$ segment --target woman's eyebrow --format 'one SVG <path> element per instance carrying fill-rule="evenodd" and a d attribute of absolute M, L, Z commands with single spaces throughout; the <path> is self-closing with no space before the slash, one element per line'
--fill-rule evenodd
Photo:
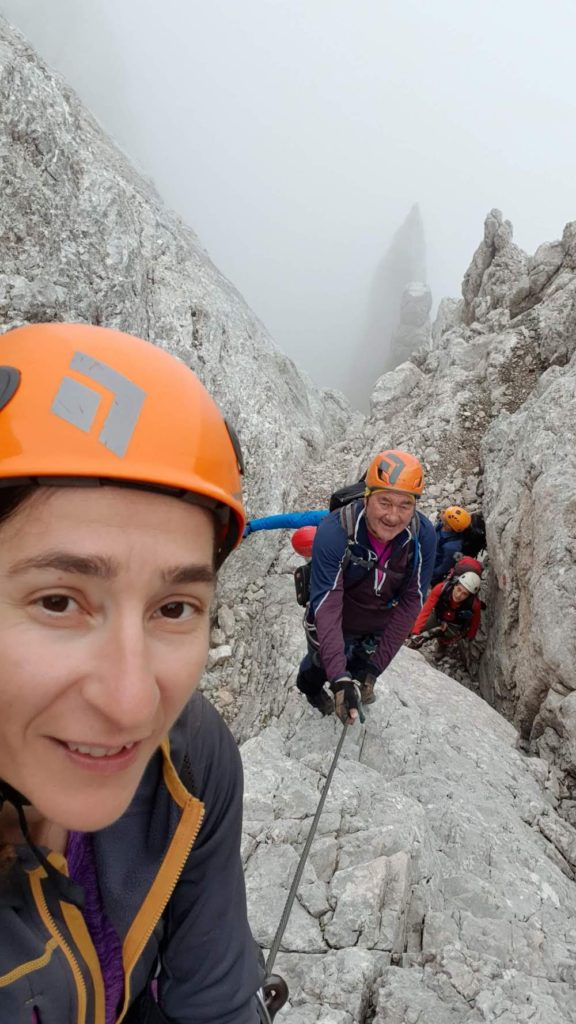
<path fill-rule="evenodd" d="M 64 551 L 50 551 L 43 554 L 23 559 L 16 562 L 7 569 L 7 576 L 19 575 L 32 570 L 48 569 L 100 578 L 106 580 L 114 578 L 119 574 L 119 564 L 114 560 L 105 556 L 95 555 L 89 555 L 83 556 Z"/>
<path fill-rule="evenodd" d="M 99 555 L 78 555 L 64 551 L 52 551 L 15 562 L 6 572 L 9 577 L 23 574 L 29 571 L 46 569 L 98 578 L 108 580 L 116 578 L 120 573 L 120 565 L 115 559 Z M 170 584 L 205 583 L 213 584 L 215 580 L 215 571 L 210 565 L 193 563 L 175 566 L 162 570 L 161 575 L 164 582 Z"/>
<path fill-rule="evenodd" d="M 174 567 L 163 571 L 162 576 L 164 581 L 170 584 L 205 583 L 211 584 L 215 582 L 216 576 L 214 569 L 210 565 L 204 564 L 191 564 Z"/>

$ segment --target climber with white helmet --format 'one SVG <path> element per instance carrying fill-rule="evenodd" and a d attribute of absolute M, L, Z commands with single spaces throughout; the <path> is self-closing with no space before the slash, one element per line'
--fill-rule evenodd
<path fill-rule="evenodd" d="M 260 1017 L 257 992 L 262 978 L 248 924 L 241 859 L 242 771 L 236 743 L 217 711 L 196 691 L 208 654 L 210 611 L 217 569 L 240 542 L 245 523 L 241 491 L 242 460 L 237 438 L 196 376 L 185 365 L 154 345 L 114 330 L 80 324 L 37 324 L 9 331 L 0 340 L 0 1020 L 36 1024 L 190 1024 L 256 1024 Z"/>
<path fill-rule="evenodd" d="M 304 622 L 308 651 L 299 668 L 297 686 L 311 705 L 325 715 L 334 710 L 345 724 L 358 718 L 359 703 L 368 704 L 375 700 L 374 687 L 377 678 L 387 667 L 406 639 L 421 608 L 429 585 L 435 554 L 434 528 L 428 519 L 416 510 L 416 504 L 424 488 L 422 465 L 414 455 L 395 449 L 387 449 L 374 457 L 363 479 L 359 497 L 330 513 L 318 525 L 312 549 L 310 587 Z M 323 687 L 327 681 L 335 700 Z"/>
<path fill-rule="evenodd" d="M 436 556 L 432 576 L 432 586 L 436 584 L 447 576 L 454 563 L 454 556 L 463 551 L 463 538 L 471 523 L 471 515 L 467 510 L 459 506 L 453 505 L 441 511 L 438 521 L 435 525 L 437 545 L 436 550 Z"/>
<path fill-rule="evenodd" d="M 471 640 L 475 637 L 480 624 L 481 612 L 481 603 L 478 595 L 481 585 L 480 576 L 474 572 L 468 571 L 459 575 L 454 575 L 446 581 L 441 582 L 432 588 L 414 625 L 411 636 L 416 637 L 429 631 L 439 629 L 438 643 L 441 651 L 462 639 Z"/>

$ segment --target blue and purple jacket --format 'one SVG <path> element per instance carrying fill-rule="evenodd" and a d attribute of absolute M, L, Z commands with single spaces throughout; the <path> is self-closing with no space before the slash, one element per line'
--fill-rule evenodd
<path fill-rule="evenodd" d="M 380 638 L 377 649 L 370 659 L 369 669 L 375 675 L 380 675 L 387 667 L 409 634 L 423 603 L 430 584 L 436 549 L 435 529 L 425 515 L 416 513 L 411 525 L 393 539 L 389 555 L 377 572 L 348 558 L 349 542 L 354 544 L 353 551 L 371 553 L 363 503 L 361 499 L 354 506 L 354 538 L 350 539 L 342 521 L 341 509 L 331 513 L 319 524 L 313 547 L 310 596 L 306 622 L 316 628 L 320 658 L 329 681 L 348 675 L 345 648 L 351 638 L 371 635 Z"/>
<path fill-rule="evenodd" d="M 240 851 L 243 783 L 240 756 L 236 743 L 217 711 L 196 692 L 147 766 L 130 806 L 116 822 L 90 835 L 103 912 L 121 944 L 123 997 L 114 1017 L 118 1024 L 142 1024 L 158 1020 L 170 1024 L 257 1024 L 259 1016 L 255 993 L 263 980 L 247 918 L 243 872 Z M 67 875 L 73 850 L 69 846 L 67 856 L 44 850 L 55 871 L 58 886 L 24 843 L 15 847 L 16 860 L 8 873 L 0 874 L 0 1023 L 12 1024 L 102 1024 L 106 1019 L 106 981 L 85 916 L 87 907 Z M 150 991 L 150 978 L 154 977 L 158 1003 Z"/>

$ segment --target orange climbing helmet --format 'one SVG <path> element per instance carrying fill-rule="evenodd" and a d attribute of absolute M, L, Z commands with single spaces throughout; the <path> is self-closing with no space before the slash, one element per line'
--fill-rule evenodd
<path fill-rule="evenodd" d="M 217 561 L 219 565 L 240 540 L 246 522 L 241 492 L 242 457 L 238 440 L 201 382 L 187 366 L 155 345 L 119 331 L 90 325 L 53 323 L 24 326 L 0 336 L 0 483 L 72 484 L 87 480 L 141 484 L 200 504 L 214 511 L 221 528 Z"/>
<path fill-rule="evenodd" d="M 471 515 L 464 508 L 457 506 L 450 506 L 441 512 L 441 519 L 443 526 L 455 532 L 462 532 L 470 526 L 471 522 Z"/>
<path fill-rule="evenodd" d="M 392 449 L 380 452 L 371 462 L 365 477 L 365 497 L 369 496 L 375 490 L 387 489 L 410 494 L 417 498 L 422 494 L 424 487 L 423 469 L 418 459 L 414 456 L 400 450 Z"/>

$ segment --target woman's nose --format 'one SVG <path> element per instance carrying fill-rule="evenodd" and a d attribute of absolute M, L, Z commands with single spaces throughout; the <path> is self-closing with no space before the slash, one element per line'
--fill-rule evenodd
<path fill-rule="evenodd" d="M 83 691 L 85 698 L 119 728 L 139 738 L 147 733 L 153 725 L 160 701 L 160 692 L 149 645 L 143 625 L 132 623 L 106 630 L 100 639 L 97 666 L 85 683 Z"/>

